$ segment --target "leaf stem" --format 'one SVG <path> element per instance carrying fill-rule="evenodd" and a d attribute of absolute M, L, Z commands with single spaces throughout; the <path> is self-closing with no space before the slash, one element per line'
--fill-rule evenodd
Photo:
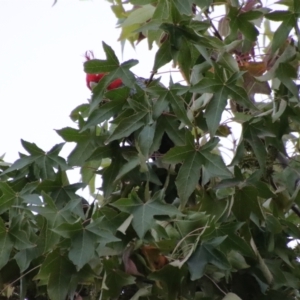
<path fill-rule="evenodd" d="M 42 264 L 40 264 L 23 274 L 15 280 L 9 284 L 4 287 L 0 292 L 1 295 L 9 286 L 14 284 L 24 277 L 25 276 L 30 273 L 34 270 L 40 267 L 41 267 Z"/>
<path fill-rule="evenodd" d="M 205 277 L 207 277 L 219 290 L 220 291 L 225 295 L 228 294 L 223 290 L 222 290 L 216 282 L 209 276 L 205 274 Z"/>

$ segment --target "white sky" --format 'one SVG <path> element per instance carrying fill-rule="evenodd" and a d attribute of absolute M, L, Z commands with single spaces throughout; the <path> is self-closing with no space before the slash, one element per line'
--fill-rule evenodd
<path fill-rule="evenodd" d="M 120 60 L 122 60 L 121 45 L 117 40 L 120 32 L 115 27 L 117 20 L 113 14 L 107 1 L 101 0 L 59 0 L 55 6 L 51 7 L 54 0 L 0 0 L 0 101 L 1 105 L 0 128 L 0 155 L 6 153 L 5 160 L 9 162 L 15 161 L 18 157 L 18 151 L 24 152 L 20 143 L 21 138 L 34 143 L 46 151 L 62 140 L 53 129 L 60 129 L 67 126 L 76 126 L 69 118 L 70 112 L 78 105 L 85 102 L 90 95 L 90 91 L 85 87 L 85 77 L 82 64 L 84 60 L 83 54 L 88 50 L 92 50 L 100 58 L 104 58 L 102 47 L 102 40 L 113 47 Z M 128 43 L 125 48 L 124 59 L 139 58 L 140 64 L 132 70 L 140 76 L 149 77 L 152 66 L 154 50 L 150 56 L 147 47 L 147 41 L 142 41 L 134 51 Z M 66 148 L 65 154 L 69 153 Z"/>

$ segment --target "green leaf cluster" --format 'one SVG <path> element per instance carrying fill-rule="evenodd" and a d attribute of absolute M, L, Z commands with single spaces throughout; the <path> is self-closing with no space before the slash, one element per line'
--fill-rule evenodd
<path fill-rule="evenodd" d="M 106 74 L 93 89 L 89 101 L 75 108 L 70 114 L 74 125 L 56 131 L 64 141 L 46 152 L 31 142 L 21 141 L 25 151 L 11 166 L 0 157 L 0 286 L 1 298 L 26 299 L 161 299 L 268 300 L 300 298 L 299 247 L 289 248 L 289 242 L 300 240 L 299 153 L 300 111 L 299 106 L 299 25 L 300 5 L 298 0 L 279 1 L 283 10 L 273 10 L 259 1 L 169 0 L 131 0 L 127 2 L 111 0 L 112 9 L 119 21 L 122 43 L 126 40 L 133 44 L 147 40 L 149 47 L 158 46 L 153 64 L 151 78 L 137 78 L 131 70 L 139 61 L 133 59 L 121 63 L 110 46 L 103 42 L 106 59 L 92 59 L 83 64 L 87 74 Z M 156 73 L 170 62 L 181 72 L 183 80 L 175 83 L 171 75 L 167 87 Z M 70 183 L 68 175 L 74 167 L 80 170 L 81 182 Z M 75 146 L 65 159 L 59 154 L 67 142 Z M 92 200 L 88 202 L 79 195 L 79 189 L 89 188 Z M 114 79 L 122 79 L 123 85 L 116 89 L 107 89 Z M 280 24 L 275 31 L 270 30 L 272 21 Z M 216 18 L 217 9 L 225 13 Z"/>

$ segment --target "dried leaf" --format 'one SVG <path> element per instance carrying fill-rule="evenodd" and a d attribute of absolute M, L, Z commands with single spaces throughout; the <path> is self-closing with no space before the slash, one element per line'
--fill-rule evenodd
<path fill-rule="evenodd" d="M 139 276 L 143 276 L 143 274 L 142 274 L 138 271 L 136 266 L 132 259 L 130 257 L 132 253 L 133 248 L 134 247 L 130 246 L 123 252 L 122 259 L 124 264 L 125 270 L 126 273 L 132 275 Z"/>
<path fill-rule="evenodd" d="M 153 246 L 143 246 L 141 249 L 141 251 L 148 263 L 151 270 L 155 271 L 160 269 L 170 262 L 168 260 L 164 255 L 162 255 L 160 254 L 160 250 L 157 248 Z"/>

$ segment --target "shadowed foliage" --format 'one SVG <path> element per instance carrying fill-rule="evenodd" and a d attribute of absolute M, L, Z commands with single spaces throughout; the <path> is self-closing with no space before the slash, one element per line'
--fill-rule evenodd
<path fill-rule="evenodd" d="M 279 0 L 276 5 L 254 0 L 130 0 L 125 2 L 110 0 L 111 6 L 121 28 L 120 41 L 134 44 L 147 42 L 150 48 L 158 45 L 150 78 L 140 79 L 130 69 L 139 62 L 134 59 L 121 63 L 110 46 L 102 42 L 106 58 L 97 59 L 87 52 L 84 67 L 92 97 L 70 113 L 75 126 L 56 131 L 65 142 L 45 151 L 33 143 L 21 140 L 26 153 L 20 153 L 20 158 L 11 165 L 0 160 L 0 298 L 39 300 L 92 299 L 111 300 L 116 299 L 255 300 L 300 299 L 299 246 L 300 188 L 299 132 L 300 128 L 299 88 L 299 28 L 300 2 L 296 0 Z M 182 75 L 182 80 L 176 83 L 171 75 L 161 72 L 170 62 Z M 73 168 L 80 168 L 81 182 L 71 184 L 66 173 Z M 74 143 L 74 148 L 66 159 L 59 154 L 65 143 Z M 92 201 L 88 202 L 76 193 L 85 186 L 89 188 Z M 164 85 L 164 76 L 169 76 L 169 85 Z M 293 239 L 295 248 L 287 246 Z"/>

